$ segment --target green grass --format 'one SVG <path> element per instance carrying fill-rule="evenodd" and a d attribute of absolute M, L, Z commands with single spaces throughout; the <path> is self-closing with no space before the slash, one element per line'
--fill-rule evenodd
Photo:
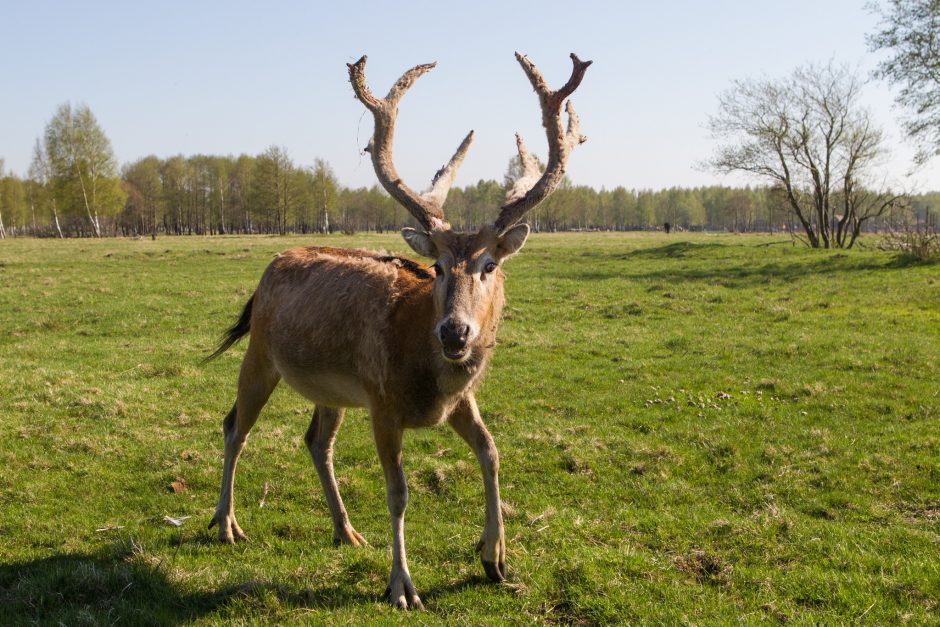
<path fill-rule="evenodd" d="M 406 434 L 405 462 L 412 493 L 406 517 L 410 569 L 428 612 L 419 615 L 396 612 L 381 600 L 390 565 L 390 534 L 381 475 L 364 411 L 350 411 L 336 443 L 336 469 L 352 521 L 372 547 L 335 549 L 325 501 L 302 441 L 311 405 L 282 384 L 263 412 L 239 465 L 235 507 L 251 544 L 219 546 L 205 527 L 214 510 L 221 470 L 221 420 L 233 401 L 242 344 L 208 366 L 198 363 L 238 313 L 274 253 L 294 245 L 319 243 L 405 250 L 397 235 L 78 241 L 5 240 L 0 250 L 0 622 L 157 624 L 291 622 L 589 623 L 852 622 L 940 623 L 940 266 L 906 264 L 879 251 L 812 252 L 781 238 L 701 235 L 536 235 L 508 267 L 506 315 L 491 371 L 477 398 L 501 453 L 510 585 L 488 584 L 473 549 L 483 523 L 482 481 L 471 451 L 445 426 Z M 191 516 L 179 529 L 163 522 L 163 515 Z"/>

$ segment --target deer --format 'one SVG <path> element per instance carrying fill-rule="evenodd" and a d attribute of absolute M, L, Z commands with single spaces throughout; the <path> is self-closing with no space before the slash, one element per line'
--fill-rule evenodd
<path fill-rule="evenodd" d="M 315 405 L 304 440 L 324 492 L 332 522 L 334 544 L 367 545 L 366 539 L 351 525 L 333 470 L 333 444 L 348 407 L 366 408 L 385 481 L 392 536 L 392 564 L 385 596 L 391 604 L 403 609 L 424 609 L 408 570 L 405 547 L 404 516 L 408 500 L 402 448 L 404 430 L 436 425 L 446 421 L 474 452 L 482 472 L 485 498 L 484 528 L 476 547 L 486 576 L 497 583 L 507 580 L 506 547 L 498 478 L 499 453 L 483 421 L 474 396 L 494 349 L 504 301 L 503 263 L 522 248 L 531 230 L 520 219 L 552 193 L 563 177 L 570 151 L 585 140 L 570 99 L 591 63 L 570 54 L 573 66 L 569 80 L 559 89 L 551 90 L 539 70 L 525 55 L 515 55 L 538 96 L 550 151 L 544 172 L 516 133 L 516 145 L 522 168 L 495 221 L 474 232 L 457 232 L 444 220 L 443 205 L 474 135 L 471 130 L 448 163 L 435 174 L 429 191 L 418 195 L 400 179 L 393 164 L 392 147 L 399 100 L 418 78 L 437 64 L 418 65 L 405 72 L 383 99 L 375 97 L 365 83 L 366 55 L 347 67 L 354 94 L 374 116 L 374 133 L 366 148 L 382 187 L 414 217 L 420 227 L 401 230 L 405 242 L 420 256 L 435 260 L 429 265 L 402 257 L 359 250 L 315 246 L 292 248 L 280 254 L 269 264 L 235 324 L 224 333 L 217 349 L 207 359 L 216 358 L 247 334 L 249 339 L 238 377 L 236 400 L 223 421 L 224 451 L 220 496 L 208 528 L 218 527 L 218 539 L 226 544 L 248 539 L 235 518 L 233 496 L 236 464 L 260 412 L 281 379 Z M 562 127 L 561 108 L 566 99 L 567 127 Z"/>

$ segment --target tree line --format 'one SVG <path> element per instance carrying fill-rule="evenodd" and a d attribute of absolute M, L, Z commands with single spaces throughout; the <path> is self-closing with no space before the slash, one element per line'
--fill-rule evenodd
<path fill-rule="evenodd" d="M 273 146 L 258 155 L 144 157 L 119 168 L 106 135 L 87 106 L 64 104 L 57 110 L 34 147 L 32 162 L 26 177 L 4 172 L 0 159 L 0 235 L 53 237 L 311 233 L 397 230 L 411 221 L 410 216 L 377 185 L 367 188 L 347 188 L 340 183 L 327 162 L 318 159 L 311 165 L 296 164 L 284 148 Z M 573 184 L 567 180 L 527 218 L 536 231 L 587 229 L 630 230 L 661 228 L 664 224 L 694 230 L 801 232 L 805 218 L 793 205 L 793 186 L 777 185 L 739 188 L 716 186 L 655 190 L 599 189 Z M 451 190 L 445 209 L 448 220 L 457 228 L 471 230 L 494 220 L 507 191 L 519 176 L 518 156 L 511 158 L 502 181 L 486 180 Z M 870 229 L 932 221 L 940 211 L 940 193 L 930 193 L 896 202 L 872 215 L 865 226 Z M 823 221 L 842 219 L 837 213 L 839 191 L 834 191 L 830 211 L 817 217 Z"/>

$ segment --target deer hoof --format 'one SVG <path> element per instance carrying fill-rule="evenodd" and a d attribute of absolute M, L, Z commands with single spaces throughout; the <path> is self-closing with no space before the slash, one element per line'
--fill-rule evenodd
<path fill-rule="evenodd" d="M 339 546 L 343 544 L 347 544 L 356 547 L 361 547 L 368 546 L 368 543 L 365 538 L 351 527 L 348 527 L 342 531 L 334 534 L 333 540 L 334 546 Z"/>
<path fill-rule="evenodd" d="M 424 606 L 418 596 L 408 573 L 400 571 L 392 573 L 389 584 L 386 589 L 385 594 L 388 601 L 392 606 L 405 610 L 414 610 L 412 609 L 424 610 Z"/>
<path fill-rule="evenodd" d="M 239 526 L 234 517 L 216 513 L 210 521 L 208 525 L 208 530 L 218 525 L 218 540 L 223 543 L 230 544 L 235 544 L 236 540 L 248 542 L 249 539 Z"/>
<path fill-rule="evenodd" d="M 485 560 L 481 560 L 485 572 L 488 578 L 495 582 L 503 582 L 507 580 L 505 562 L 494 562 Z"/>
<path fill-rule="evenodd" d="M 498 538 L 495 542 L 489 542 L 484 538 L 480 540 L 476 546 L 476 552 L 480 554 L 481 563 L 488 578 L 496 582 L 504 582 L 507 578 L 507 571 L 505 561 L 506 552 L 505 545 L 501 532 Z"/>

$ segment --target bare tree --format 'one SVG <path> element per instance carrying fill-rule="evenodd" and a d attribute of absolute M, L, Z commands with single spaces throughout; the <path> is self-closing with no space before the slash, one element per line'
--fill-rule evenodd
<path fill-rule="evenodd" d="M 882 131 L 872 122 L 870 113 L 859 104 L 862 82 L 848 68 L 830 63 L 824 66 L 811 65 L 799 68 L 783 80 L 749 79 L 735 81 L 730 89 L 719 95 L 719 112 L 710 118 L 708 126 L 720 145 L 707 165 L 720 173 L 745 172 L 782 189 L 788 206 L 801 225 L 808 244 L 813 247 L 852 247 L 865 222 L 881 215 L 899 199 L 877 180 L 877 167 L 886 151 Z"/>

